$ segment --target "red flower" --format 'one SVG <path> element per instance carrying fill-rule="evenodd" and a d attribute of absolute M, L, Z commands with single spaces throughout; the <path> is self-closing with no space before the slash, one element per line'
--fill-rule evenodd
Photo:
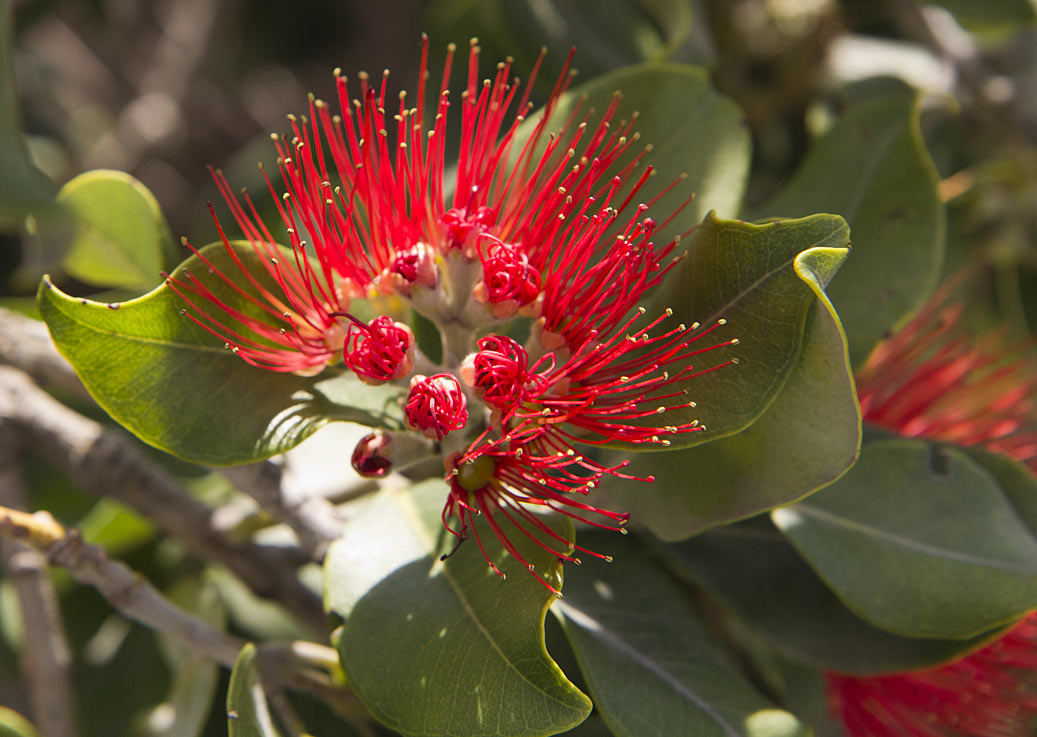
<path fill-rule="evenodd" d="M 681 386 L 704 370 L 690 364 L 696 355 L 737 341 L 699 347 L 699 339 L 716 328 L 667 324 L 668 313 L 646 319 L 636 307 L 672 266 L 678 234 L 659 246 L 651 239 L 690 202 L 690 196 L 658 226 L 637 199 L 652 171 L 631 148 L 639 138 L 632 128 L 636 116 L 617 124 L 618 94 L 595 121 L 578 103 L 562 122 L 551 118 L 571 79 L 566 61 L 539 120 L 520 131 L 540 59 L 524 89 L 512 80 L 510 60 L 498 65 L 492 79 L 479 81 L 477 42 L 470 44 L 465 91 L 452 101 L 448 86 L 455 48 L 449 47 L 442 81 L 426 112 L 428 42 L 424 39 L 416 99 L 387 97 L 387 72 L 378 85 L 362 74 L 355 88 L 336 72 L 338 116 L 323 101 L 311 99 L 308 117 L 290 117 L 291 136 L 274 138 L 285 195 L 275 198 L 291 251 L 280 252 L 247 195 L 241 204 L 218 171 L 215 180 L 264 272 L 257 275 L 219 229 L 236 274 L 224 273 L 198 254 L 230 291 L 249 304 L 248 315 L 189 274 L 168 278 L 168 284 L 189 302 L 188 317 L 209 330 L 250 363 L 273 370 L 314 373 L 339 360 L 365 383 L 405 382 L 416 364 L 429 374 L 411 377 L 404 413 L 407 427 L 424 434 L 444 457 L 451 489 L 443 520 L 461 538 L 476 530 L 472 515 L 479 514 L 511 555 L 519 555 L 497 521 L 504 516 L 563 558 L 573 558 L 529 507 L 553 510 L 615 529 L 627 516 L 596 509 L 578 500 L 605 474 L 623 476 L 623 464 L 607 468 L 573 449 L 573 443 L 669 444 L 668 436 L 704 430 L 696 421 L 670 421 L 668 411 L 691 406 Z M 351 301 L 393 294 L 436 325 L 443 339 L 444 364 L 435 367 L 417 348 L 410 328 L 385 315 L 363 323 L 349 312 Z M 391 468 L 392 433 L 365 439 L 352 460 L 367 475 L 385 475 Z M 456 168 L 445 162 L 447 116 L 452 104 L 460 105 L 460 148 Z M 525 346 L 494 332 L 494 326 L 518 315 L 531 319 L 531 336 Z M 468 397 L 457 376 L 471 387 Z"/>
<path fill-rule="evenodd" d="M 855 378 L 864 420 L 909 437 L 926 437 L 963 445 L 979 445 L 1021 461 L 1037 471 L 1037 417 L 1034 399 L 1037 377 L 1033 358 L 1009 350 L 996 335 L 976 339 L 961 329 L 962 304 L 947 301 L 954 283 L 940 290 L 906 326 L 876 348 Z"/>
<path fill-rule="evenodd" d="M 1031 737 L 1037 715 L 1037 613 L 1031 613 L 1007 633 L 992 643 L 950 664 L 925 670 L 886 676 L 860 678 L 830 673 L 826 675 L 831 708 L 842 722 L 849 737 Z"/>
<path fill-rule="evenodd" d="M 964 445 L 980 445 L 1029 464 L 1037 469 L 1037 424 L 1032 397 L 1037 380 L 1030 358 L 1011 355 L 994 336 L 975 341 L 959 326 L 963 306 L 947 301 L 954 282 L 939 291 L 902 330 L 878 346 L 856 378 L 864 420 L 911 437 L 926 437 Z M 1035 611 L 996 641 L 949 664 L 935 668 L 875 677 L 855 677 L 834 673 L 825 674 L 832 712 L 840 718 L 849 737 L 1025 737 L 1032 735 L 1037 714 L 1037 615 Z"/>

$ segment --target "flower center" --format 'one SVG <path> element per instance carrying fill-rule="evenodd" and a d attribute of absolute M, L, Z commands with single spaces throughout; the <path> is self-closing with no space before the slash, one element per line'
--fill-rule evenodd
<path fill-rule="evenodd" d="M 462 488 L 469 492 L 475 492 L 483 488 L 493 480 L 496 469 L 496 464 L 492 458 L 484 455 L 477 458 L 471 462 L 461 463 L 458 467 L 457 481 Z"/>

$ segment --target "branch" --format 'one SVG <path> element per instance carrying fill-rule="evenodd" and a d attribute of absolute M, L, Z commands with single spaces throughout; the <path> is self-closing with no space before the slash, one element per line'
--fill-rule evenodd
<path fill-rule="evenodd" d="M 314 560 L 322 560 L 326 546 L 341 535 L 341 522 L 333 505 L 326 499 L 315 496 L 289 496 L 283 487 L 281 468 L 276 465 L 265 461 L 261 463 L 218 469 L 237 488 L 252 497 L 259 506 L 274 516 L 277 520 L 286 524 L 296 533 L 301 547 L 309 553 Z"/>
<path fill-rule="evenodd" d="M 326 633 L 326 620 L 320 598 L 298 580 L 295 569 L 303 561 L 290 550 L 265 547 L 249 541 L 231 542 L 219 533 L 213 522 L 213 512 L 197 500 L 173 477 L 154 463 L 126 436 L 80 415 L 61 404 L 34 385 L 26 375 L 14 369 L 0 366 L 0 418 L 6 418 L 40 457 L 73 478 L 89 493 L 119 500 L 179 540 L 194 554 L 206 560 L 224 564 L 243 580 L 256 594 L 279 601 L 308 627 L 323 637 Z"/>
<path fill-rule="evenodd" d="M 232 667 L 244 642 L 217 629 L 171 604 L 152 585 L 121 562 L 111 560 L 103 548 L 85 542 L 77 530 L 63 528 L 47 511 L 31 514 L 0 506 L 0 534 L 14 538 L 45 554 L 50 564 L 66 568 L 79 583 L 93 586 L 115 607 L 128 617 L 152 629 L 178 637 L 187 645 L 228 667 Z"/>
<path fill-rule="evenodd" d="M 36 549 L 11 539 L 0 539 L 0 561 L 13 587 L 19 608 L 23 634 L 23 645 L 20 650 L 20 661 L 30 696 L 33 716 L 42 734 L 58 737 L 74 737 L 78 736 L 71 685 L 71 659 L 55 591 L 46 569 L 46 560 Z M 16 456 L 14 439 L 0 432 L 0 505 L 23 508 L 27 505 L 25 488 Z"/>
<path fill-rule="evenodd" d="M 9 310 L 0 308 L 0 363 L 16 367 L 30 376 L 39 384 L 91 401 L 89 395 L 71 366 L 56 350 L 45 324 Z"/>

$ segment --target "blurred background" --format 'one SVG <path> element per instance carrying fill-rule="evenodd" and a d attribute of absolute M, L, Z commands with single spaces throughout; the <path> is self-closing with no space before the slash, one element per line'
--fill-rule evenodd
<path fill-rule="evenodd" d="M 921 94 L 923 135 L 941 177 L 941 195 L 948 205 L 947 274 L 972 261 L 983 265 L 975 298 L 1009 335 L 1027 342 L 1037 321 L 1037 10 L 1032 0 L 950 0 L 928 5 L 909 0 L 390 0 L 379 2 L 300 0 L 277 5 L 239 0 L 2 0 L 0 18 L 8 34 L 7 58 L 0 57 L 0 305 L 31 314 L 38 277 L 48 271 L 69 294 L 124 299 L 160 282 L 157 271 L 137 288 L 111 291 L 81 279 L 65 260 L 70 235 L 46 204 L 66 181 L 84 171 L 101 168 L 128 171 L 154 193 L 173 234 L 203 245 L 216 237 L 205 203 L 219 198 L 206 166 L 221 166 L 236 187 L 261 188 L 256 161 L 274 162 L 268 134 L 286 130 L 285 114 L 306 112 L 307 93 L 330 97 L 336 66 L 348 75 L 391 69 L 392 91 L 414 88 L 423 32 L 431 38 L 433 79 L 438 79 L 445 44 L 479 37 L 486 70 L 491 62 L 511 54 L 518 74 L 527 74 L 543 45 L 550 49 L 533 100 L 543 102 L 571 46 L 581 82 L 626 64 L 670 61 L 706 66 L 716 87 L 740 106 L 753 138 L 753 164 L 746 209 L 771 197 L 802 161 L 812 142 L 851 103 L 876 96 Z M 77 705 L 84 735 L 220 735 L 226 733 L 222 704 L 227 672 L 184 659 L 169 642 L 118 616 L 99 595 L 57 572 L 54 576 L 74 661 Z M 74 482 L 28 456 L 20 460 L 34 508 L 47 508 L 142 571 L 165 592 L 248 637 L 290 637 L 299 633 L 289 617 L 252 596 L 235 578 L 198 560 L 120 505 L 85 495 Z M 21 634 L 9 579 L 0 579 L 0 704 L 27 714 L 29 698 L 17 663 Z M 223 478 L 153 452 L 155 461 L 171 470 L 208 504 L 229 504 L 233 494 Z M 342 733 L 333 717 L 318 703 L 301 700 L 299 707 L 316 733 Z M 101 421 L 104 414 L 84 404 L 78 409 Z"/>

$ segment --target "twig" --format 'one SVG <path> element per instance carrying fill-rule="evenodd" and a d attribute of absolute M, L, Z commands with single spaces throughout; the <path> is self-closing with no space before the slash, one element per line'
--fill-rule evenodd
<path fill-rule="evenodd" d="M 152 585 L 121 562 L 110 560 L 103 548 L 84 542 L 77 530 L 64 528 L 47 512 L 27 513 L 0 506 L 0 534 L 16 539 L 46 554 L 48 562 L 66 569 L 78 582 L 93 586 L 110 602 L 126 616 L 151 628 L 178 637 L 186 644 L 228 667 L 232 667 L 244 642 L 217 629 L 171 604 Z"/>
<path fill-rule="evenodd" d="M 29 691 L 34 719 L 41 732 L 52 737 L 76 737 L 78 733 L 71 687 L 71 658 L 53 585 L 48 575 L 44 556 L 32 547 L 11 539 L 0 539 L 0 559 L 13 587 L 20 611 L 23 636 L 23 645 L 20 651 L 20 662 Z M 26 507 L 26 494 L 13 438 L 7 432 L 0 432 L 0 505 L 18 508 Z"/>
<path fill-rule="evenodd" d="M 298 536 L 300 546 L 316 560 L 321 560 L 328 544 L 341 535 L 341 523 L 333 505 L 324 498 L 313 496 L 292 498 L 286 492 L 282 484 L 281 468 L 269 461 L 249 465 L 219 469 L 236 487 L 250 496 L 279 521 L 287 524 Z"/>
<path fill-rule="evenodd" d="M 259 595 L 279 601 L 315 633 L 326 634 L 326 622 L 320 598 L 297 579 L 294 569 L 300 561 L 291 551 L 261 546 L 249 541 L 232 543 L 222 536 L 213 524 L 212 511 L 192 497 L 176 479 L 155 464 L 125 436 L 76 413 L 55 400 L 34 385 L 27 375 L 14 369 L 0 366 L 0 418 L 7 418 L 25 438 L 27 445 L 47 461 L 78 481 L 87 492 L 116 499 L 155 522 L 159 527 L 182 542 L 191 552 L 208 561 L 223 563 Z"/>
<path fill-rule="evenodd" d="M 39 384 L 91 401 L 89 395 L 71 366 L 57 351 L 51 339 L 45 324 L 0 307 L 0 363 L 16 367 L 30 376 Z"/>

